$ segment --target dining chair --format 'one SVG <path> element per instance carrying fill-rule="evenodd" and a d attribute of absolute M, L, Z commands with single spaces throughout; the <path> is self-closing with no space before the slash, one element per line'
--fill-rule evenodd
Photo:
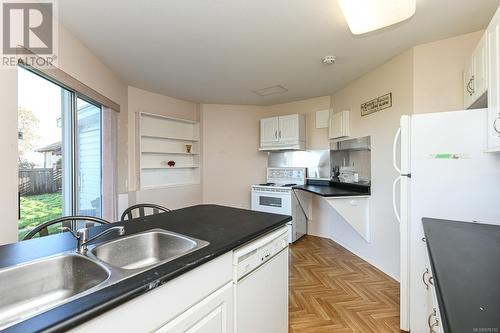
<path fill-rule="evenodd" d="M 143 217 L 148 215 L 152 215 L 165 212 L 170 212 L 171 210 L 167 208 L 160 205 L 155 204 L 141 203 L 143 204 L 138 204 L 131 206 L 124 211 L 121 216 L 121 221 L 124 221 L 134 219 L 134 212 L 138 212 L 139 213 L 135 217 Z M 146 213 L 146 209 L 151 210 L 152 214 L 148 214 Z"/>
<path fill-rule="evenodd" d="M 73 229 L 77 229 L 78 222 L 84 222 L 84 225 L 81 227 L 91 227 L 97 224 L 101 225 L 104 224 L 109 224 L 110 222 L 100 218 L 89 216 L 65 216 L 49 221 L 37 226 L 29 232 L 23 237 L 23 240 L 27 240 L 33 238 L 37 233 L 39 237 L 41 237 L 49 235 L 49 227 L 55 225 L 59 223 L 64 224 L 68 224 L 66 226 L 72 227 Z"/>

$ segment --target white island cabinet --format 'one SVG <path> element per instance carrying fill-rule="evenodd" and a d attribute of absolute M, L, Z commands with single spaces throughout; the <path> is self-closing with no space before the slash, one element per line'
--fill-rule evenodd
<path fill-rule="evenodd" d="M 233 308 L 234 304 L 233 299 L 233 284 L 230 282 L 212 294 L 171 321 L 166 324 L 156 331 L 158 333 L 179 333 L 183 332 L 198 333 L 215 333 L 222 332 L 226 333 L 233 332 L 233 323 L 234 313 Z"/>
<path fill-rule="evenodd" d="M 154 289 L 96 317 L 70 331 L 75 333 L 106 332 L 165 332 L 229 333 L 233 332 L 234 322 L 232 275 L 232 252 L 229 252 L 178 277 Z"/>
<path fill-rule="evenodd" d="M 285 226 L 259 237 L 244 245 L 206 263 L 170 281 L 128 301 L 72 329 L 72 333 L 107 332 L 210 333 L 255 332 L 256 328 L 263 332 L 284 333 L 288 332 L 288 254 L 287 227 Z"/>

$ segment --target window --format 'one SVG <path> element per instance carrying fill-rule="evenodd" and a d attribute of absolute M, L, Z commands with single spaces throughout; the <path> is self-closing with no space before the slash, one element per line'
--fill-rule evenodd
<path fill-rule="evenodd" d="M 18 161 L 19 171 L 19 239 L 23 238 L 26 233 L 34 227 L 45 222 L 64 215 L 79 215 L 102 216 L 102 131 L 102 106 L 88 98 L 23 67 L 18 68 L 18 137 L 19 157 Z M 49 229 L 50 234 L 58 231 Z M 57 229 L 59 225 L 52 228 Z"/>

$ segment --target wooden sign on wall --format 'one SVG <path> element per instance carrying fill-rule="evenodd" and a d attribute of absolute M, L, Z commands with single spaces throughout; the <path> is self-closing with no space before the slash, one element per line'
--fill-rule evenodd
<path fill-rule="evenodd" d="M 364 116 L 371 114 L 375 112 L 380 111 L 387 108 L 392 107 L 392 93 L 389 93 L 369 101 L 365 103 L 361 104 L 361 115 Z"/>

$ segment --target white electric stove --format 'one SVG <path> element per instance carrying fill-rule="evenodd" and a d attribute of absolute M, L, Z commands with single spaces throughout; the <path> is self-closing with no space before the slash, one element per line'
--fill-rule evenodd
<path fill-rule="evenodd" d="M 255 185 L 252 185 L 252 192 L 251 209 L 257 211 L 287 215 L 291 215 L 293 219 L 288 225 L 288 237 L 289 243 L 292 243 L 307 233 L 307 219 L 305 215 L 302 211 L 292 188 L 297 185 L 304 185 L 306 182 L 306 168 L 288 167 L 282 167 L 280 168 L 267 168 L 267 183 Z"/>

